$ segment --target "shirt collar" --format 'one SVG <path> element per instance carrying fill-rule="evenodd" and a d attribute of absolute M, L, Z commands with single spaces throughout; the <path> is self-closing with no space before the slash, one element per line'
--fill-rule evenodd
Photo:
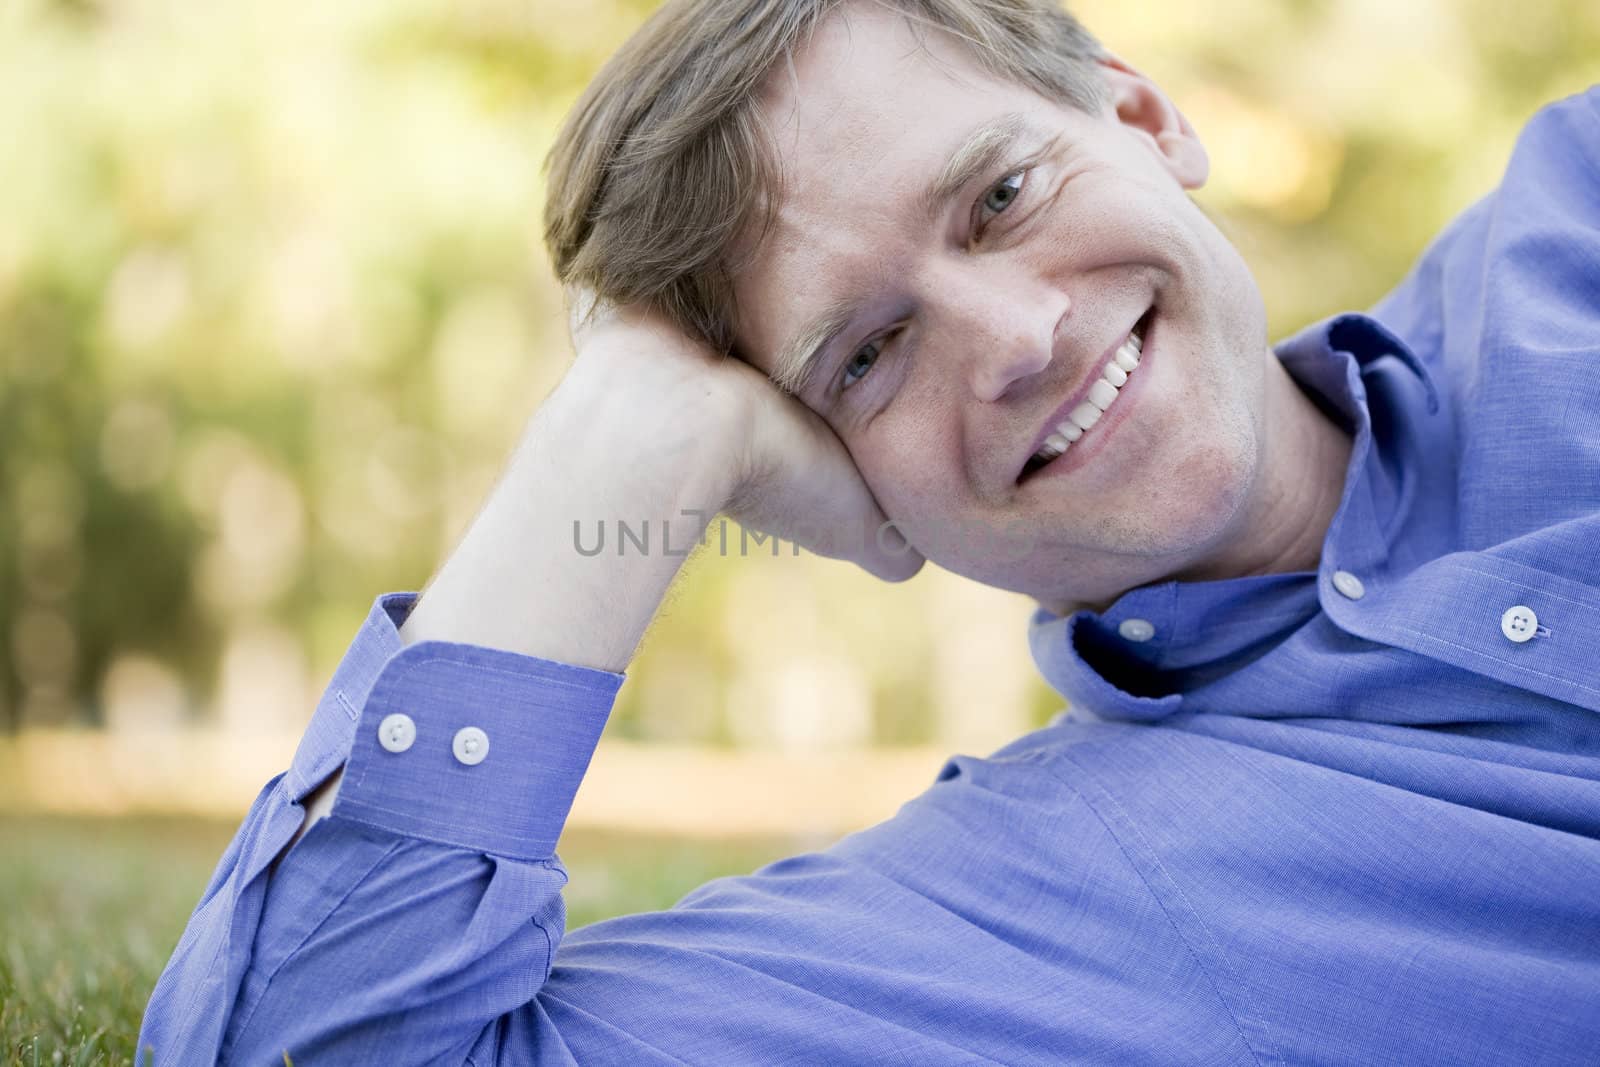
<path fill-rule="evenodd" d="M 1129 590 L 1102 613 L 1084 610 L 1062 617 L 1040 608 L 1030 621 L 1030 647 L 1038 669 L 1055 689 L 1101 718 L 1160 719 L 1181 710 L 1184 689 L 1241 668 L 1262 655 L 1318 611 L 1316 574 L 1309 571 L 1199 582 L 1166 581 Z M 1369 386 L 1383 394 L 1395 387 L 1395 376 L 1421 382 L 1428 414 L 1439 411 L 1439 394 L 1428 369 L 1399 337 L 1368 315 L 1347 312 L 1305 328 L 1274 347 L 1278 359 L 1305 393 L 1354 437 L 1343 495 L 1324 544 L 1343 532 L 1342 565 L 1359 565 L 1355 551 L 1382 557 L 1400 498 L 1384 437 L 1390 428 L 1381 424 L 1375 448 Z"/>

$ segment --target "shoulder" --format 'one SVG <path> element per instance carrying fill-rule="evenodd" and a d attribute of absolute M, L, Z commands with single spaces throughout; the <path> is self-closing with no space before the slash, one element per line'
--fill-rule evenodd
<path fill-rule="evenodd" d="M 1591 295 L 1600 273 L 1600 85 L 1541 109 L 1523 128 L 1497 195 L 1487 246 L 1485 306 L 1501 313 L 1484 324 L 1489 335 L 1500 322 L 1515 323 L 1526 317 L 1526 325 L 1545 345 L 1592 346 L 1599 316 Z M 1517 344 L 1516 335 L 1501 335 L 1500 342 Z"/>
<path fill-rule="evenodd" d="M 1600 303 L 1594 296 L 1600 285 L 1600 86 L 1543 107 L 1523 126 L 1498 188 L 1461 215 L 1434 240 L 1407 278 L 1370 312 L 1410 346 L 1438 383 L 1452 420 L 1453 468 L 1438 455 L 1431 461 L 1437 472 L 1453 472 L 1459 495 L 1456 525 L 1469 545 L 1499 545 L 1600 509 L 1596 483 L 1576 475 L 1600 466 Z M 1557 556 L 1544 555 L 1542 564 L 1560 572 Z"/>
<path fill-rule="evenodd" d="M 1500 185 L 1494 196 L 1495 233 L 1491 234 L 1489 249 L 1499 260 L 1509 256 L 1512 266 L 1545 277 L 1581 270 L 1590 280 L 1600 268 L 1600 89 L 1599 85 L 1541 108 L 1522 128 Z M 1535 259 L 1521 260 L 1526 253 L 1537 253 Z"/>
<path fill-rule="evenodd" d="M 1600 85 L 1543 106 L 1523 125 L 1498 186 L 1464 211 L 1436 236 L 1401 283 L 1370 310 L 1372 315 L 1402 337 L 1430 365 L 1447 360 L 1450 334 L 1474 350 L 1485 340 L 1478 331 L 1487 321 L 1517 333 L 1549 323 L 1551 310 L 1581 311 L 1568 306 L 1591 287 L 1600 271 Z"/>
<path fill-rule="evenodd" d="M 1522 128 L 1506 178 L 1523 178 L 1522 170 L 1550 170 L 1561 176 L 1579 179 L 1573 192 L 1586 193 L 1591 202 L 1600 201 L 1600 188 L 1594 180 L 1600 176 L 1600 83 L 1579 93 L 1543 106 Z"/>

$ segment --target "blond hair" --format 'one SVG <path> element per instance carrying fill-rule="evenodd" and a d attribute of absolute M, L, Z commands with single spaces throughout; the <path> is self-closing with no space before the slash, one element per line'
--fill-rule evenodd
<path fill-rule="evenodd" d="M 548 157 L 545 242 L 561 282 L 617 304 L 644 303 L 720 353 L 733 351 L 735 246 L 747 232 L 765 234 L 777 192 L 777 169 L 755 97 L 774 62 L 787 55 L 843 0 L 669 0 L 606 63 L 571 111 Z M 1049 0 L 875 0 L 905 15 L 913 28 L 942 30 L 964 44 L 985 70 L 1087 112 L 1101 107 L 1106 91 L 1093 66 L 1103 49 L 1076 20 Z"/>

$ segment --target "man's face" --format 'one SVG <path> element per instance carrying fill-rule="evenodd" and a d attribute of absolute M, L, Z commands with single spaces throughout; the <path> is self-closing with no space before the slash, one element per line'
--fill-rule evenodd
<path fill-rule="evenodd" d="M 1186 195 L 1205 178 L 1205 154 L 1181 117 L 1154 85 L 1116 62 L 1103 68 L 1114 102 L 1092 116 L 986 74 L 949 38 L 928 33 L 924 49 L 899 16 L 867 4 L 830 16 L 790 66 L 780 63 L 761 100 L 783 173 L 774 226 L 736 286 L 740 354 L 768 373 L 822 322 L 835 327 L 798 394 L 842 439 L 883 509 L 935 563 L 986 583 L 1027 593 L 1049 606 L 1107 602 L 1131 587 L 1203 569 L 1235 533 L 1261 461 L 1263 380 L 1268 352 L 1262 299 L 1243 261 Z M 1055 461 L 1036 469 L 1029 458 L 1088 392 L 1136 324 L 1148 324 L 1139 362 L 1101 417 Z M 930 204 L 923 194 L 943 174 L 957 180 Z M 953 154 L 978 164 L 949 170 Z"/>

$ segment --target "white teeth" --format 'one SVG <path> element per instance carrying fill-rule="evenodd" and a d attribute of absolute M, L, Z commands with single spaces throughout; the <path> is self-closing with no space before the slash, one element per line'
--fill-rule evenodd
<path fill-rule="evenodd" d="M 1103 411 L 1107 409 L 1116 398 L 1118 394 L 1117 388 L 1103 378 L 1095 381 L 1090 390 L 1087 398 L 1089 402 Z"/>
<path fill-rule="evenodd" d="M 1094 382 L 1084 402 L 1080 403 L 1044 442 L 1034 456 L 1035 461 L 1047 462 L 1058 457 L 1098 422 L 1104 412 L 1119 395 L 1119 389 L 1126 384 L 1131 374 L 1141 363 L 1142 339 L 1136 332 L 1131 334 L 1117 349 L 1112 359 L 1102 371 L 1102 377 Z"/>
<path fill-rule="evenodd" d="M 1070 441 L 1059 434 L 1050 434 L 1044 443 L 1035 455 L 1035 459 L 1041 462 L 1047 462 L 1061 456 L 1070 446 Z"/>

